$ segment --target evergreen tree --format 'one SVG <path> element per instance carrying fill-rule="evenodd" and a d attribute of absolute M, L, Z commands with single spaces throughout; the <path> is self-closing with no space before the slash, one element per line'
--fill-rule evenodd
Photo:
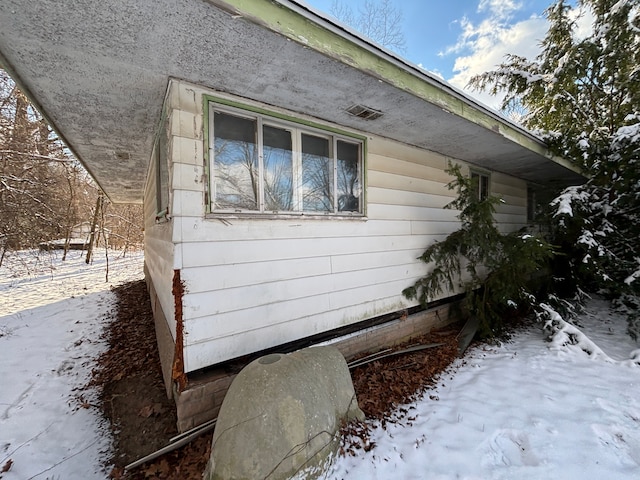
<path fill-rule="evenodd" d="M 455 292 L 461 287 L 466 294 L 464 304 L 468 313 L 478 318 L 480 336 L 487 337 L 499 334 L 503 331 L 509 318 L 522 311 L 526 311 L 535 306 L 539 287 L 536 275 L 545 268 L 553 253 L 552 247 L 544 241 L 524 232 L 502 234 L 497 227 L 494 217 L 495 208 L 502 200 L 498 197 L 490 195 L 483 199 L 479 199 L 477 182 L 462 173 L 459 166 L 450 164 L 447 172 L 455 178 L 448 184 L 448 189 L 457 191 L 457 198 L 445 207 L 458 210 L 461 228 L 447 236 L 445 240 L 430 245 L 419 259 L 432 267 L 428 274 L 403 291 L 406 298 L 419 300 L 423 306 L 443 292 Z"/>
<path fill-rule="evenodd" d="M 569 160 L 581 168 L 589 179 L 586 185 L 568 188 L 551 203 L 552 242 L 560 246 L 562 255 L 556 258 L 556 276 L 562 279 L 561 286 L 566 294 L 581 289 L 604 290 L 616 296 L 624 293 L 627 302 L 634 302 L 632 295 L 638 295 L 640 289 L 640 0 L 582 0 L 577 7 L 592 14 L 594 19 L 591 33 L 583 38 L 578 38 L 573 7 L 563 0 L 558 0 L 545 11 L 550 26 L 538 57 L 532 61 L 511 55 L 496 69 L 473 78 L 470 83 L 474 88 L 506 93 L 503 108 L 518 102 L 526 108 L 525 126 L 535 131 L 547 141 L 553 153 Z"/>

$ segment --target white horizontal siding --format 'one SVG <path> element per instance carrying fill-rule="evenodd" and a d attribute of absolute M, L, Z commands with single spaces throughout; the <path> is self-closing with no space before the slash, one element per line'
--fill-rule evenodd
<path fill-rule="evenodd" d="M 189 243 L 196 242 L 217 242 L 247 240 L 255 240 L 314 239 L 318 238 L 318 232 L 322 232 L 322 238 L 338 238 L 364 236 L 403 236 L 411 234 L 411 225 L 407 221 L 395 220 L 382 220 L 354 218 L 342 219 L 322 219 L 318 220 L 296 217 L 292 217 L 288 219 L 275 219 L 266 217 L 246 218 L 220 217 L 205 218 L 199 217 L 183 217 L 174 219 L 179 222 L 183 241 Z"/>
<path fill-rule="evenodd" d="M 420 192 L 404 191 L 395 189 L 374 187 L 370 186 L 367 191 L 368 195 L 366 200 L 371 204 L 384 204 L 389 205 L 412 206 L 423 208 L 428 205 L 431 208 L 442 208 L 452 201 L 451 197 L 446 196 L 430 194 Z"/>
<path fill-rule="evenodd" d="M 322 257 L 330 257 L 334 255 L 356 254 L 364 252 L 386 252 L 419 248 L 424 246 L 424 239 L 414 236 L 389 236 L 371 237 L 367 236 L 344 238 L 322 238 L 320 231 L 317 238 L 285 239 L 273 240 L 269 239 L 261 240 L 210 242 L 185 243 L 183 247 L 183 268 L 205 266 L 225 265 L 294 259 Z"/>
<path fill-rule="evenodd" d="M 268 327 L 253 329 L 251 321 L 247 324 L 249 329 L 239 334 L 209 339 L 196 343 L 187 343 L 185 350 L 185 367 L 187 371 L 192 371 L 203 365 L 214 363 L 220 358 L 232 358 L 250 353 L 290 341 L 297 338 L 301 338 L 311 335 L 315 332 L 327 331 L 337 326 L 346 325 L 380 315 L 388 312 L 400 310 L 406 306 L 406 302 L 399 301 L 397 296 L 386 298 L 379 298 L 371 300 L 365 305 L 358 305 L 337 311 L 316 309 L 314 305 L 310 305 L 306 302 L 302 302 L 300 306 L 302 311 L 311 312 L 317 312 L 303 319 L 278 322 L 278 320 L 285 318 L 289 311 L 262 309 L 254 309 L 247 311 L 247 316 L 269 314 L 273 321 Z M 222 317 L 214 319 L 226 322 L 230 319 Z M 191 341 L 187 334 L 186 341 Z"/>
<path fill-rule="evenodd" d="M 173 163 L 172 180 L 172 185 L 175 190 L 180 191 L 188 191 L 203 192 L 203 185 L 205 181 L 204 168 L 202 165 L 193 165 L 178 163 Z"/>
<path fill-rule="evenodd" d="M 300 298 L 321 296 L 330 292 L 335 302 L 343 303 L 343 300 L 338 300 L 344 292 L 349 292 L 350 301 L 358 303 L 357 296 L 352 296 L 355 285 L 370 291 L 365 295 L 371 295 L 373 291 L 380 287 L 382 277 L 386 282 L 405 281 L 420 275 L 425 269 L 421 264 L 410 259 L 413 263 L 397 266 L 329 274 L 319 276 L 295 278 L 279 281 L 198 293 L 189 293 L 185 298 L 183 309 L 187 317 L 191 319 L 250 308 L 274 303 L 281 304 Z M 259 323 L 262 319 L 253 319 Z"/>
<path fill-rule="evenodd" d="M 519 230 L 527 224 L 526 219 L 527 209 L 526 204 L 527 200 L 526 196 L 527 186 L 525 181 L 499 173 L 495 173 L 491 175 L 491 193 L 501 197 L 504 201 L 496 207 L 496 213 L 494 217 L 501 232 L 506 233 Z"/>
<path fill-rule="evenodd" d="M 401 291 L 426 272 L 427 267 L 416 259 L 427 246 L 459 228 L 458 211 L 442 208 L 456 197 L 445 185 L 453 179 L 445 171 L 450 159 L 437 154 L 378 138 L 370 138 L 368 142 L 364 217 L 333 218 L 218 216 L 205 214 L 204 196 L 205 188 L 203 161 L 202 89 L 177 82 L 178 87 L 171 91 L 170 100 L 173 109 L 170 118 L 172 169 L 172 202 L 174 254 L 173 268 L 180 268 L 185 290 L 183 310 L 186 371 L 191 371 L 235 357 L 401 309 L 414 304 L 403 297 Z M 496 173 L 492 178 L 492 193 L 501 194 L 506 203 L 499 207 L 496 218 L 507 231 L 523 222 L 526 211 L 526 184 Z M 154 255 L 172 255 L 158 243 L 151 242 Z"/>
<path fill-rule="evenodd" d="M 144 221 L 145 225 L 144 236 L 145 264 L 147 274 L 152 282 L 162 309 L 167 319 L 169 329 L 175 340 L 176 328 L 174 316 L 174 301 L 171 293 L 173 276 L 174 243 L 172 241 L 173 226 L 171 222 L 163 221 L 159 223 L 156 219 L 157 212 L 155 162 L 151 160 L 148 177 L 144 195 Z"/>
<path fill-rule="evenodd" d="M 330 274 L 332 270 L 330 257 L 319 257 L 317 258 L 309 258 L 223 265 L 217 266 L 213 276 L 211 268 L 207 266 L 195 267 L 183 269 L 181 277 L 184 282 L 189 293 L 198 293 L 256 285 L 288 280 L 292 278 L 304 278 Z"/>
<path fill-rule="evenodd" d="M 441 221 L 460 222 L 457 218 L 459 211 L 433 207 L 421 207 L 397 205 L 375 204 L 368 204 L 368 215 L 381 219 L 400 219 L 408 221 Z"/>

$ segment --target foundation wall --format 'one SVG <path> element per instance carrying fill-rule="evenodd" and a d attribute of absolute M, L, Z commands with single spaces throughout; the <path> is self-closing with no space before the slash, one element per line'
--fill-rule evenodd
<path fill-rule="evenodd" d="M 172 397 L 172 367 L 175 348 L 175 342 L 169 328 L 167 320 L 153 283 L 148 273 L 145 264 L 145 276 L 154 318 L 155 331 L 164 383 L 168 399 Z"/>
<path fill-rule="evenodd" d="M 459 320 L 455 304 L 446 304 L 441 306 L 411 315 L 374 327 L 323 343 L 335 346 L 345 357 L 348 362 L 357 355 L 367 352 L 375 352 L 402 343 Z M 228 374 L 221 367 L 195 382 L 190 382 L 185 390 L 180 393 L 174 388 L 174 397 L 177 408 L 177 426 L 179 432 L 187 431 L 205 422 L 216 418 L 225 395 L 236 374 Z"/>

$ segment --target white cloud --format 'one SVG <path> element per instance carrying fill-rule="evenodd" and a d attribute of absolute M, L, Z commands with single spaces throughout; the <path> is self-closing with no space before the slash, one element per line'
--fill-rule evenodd
<path fill-rule="evenodd" d="M 534 15 L 523 21 L 512 22 L 513 15 L 522 7 L 522 3 L 512 0 L 479 0 L 478 12 L 487 14 L 479 23 L 474 23 L 466 17 L 459 21 L 462 31 L 456 42 L 438 55 L 457 55 L 453 66 L 454 76 L 447 80 L 456 87 L 464 90 L 478 100 L 494 108 L 499 108 L 502 97 L 494 97 L 486 93 L 470 91 L 466 87 L 472 76 L 492 70 L 505 60 L 506 53 L 525 57 L 533 60 L 540 52 L 540 43 L 548 30 L 548 22 L 543 16 Z M 587 36 L 592 22 L 590 13 L 577 18 L 577 37 Z"/>
<path fill-rule="evenodd" d="M 514 11 L 516 11 L 522 7 L 521 3 L 510 0 L 480 0 L 478 6 L 477 11 L 480 12 L 488 11 L 494 18 L 509 18 Z"/>
<path fill-rule="evenodd" d="M 437 69 L 429 69 L 425 67 L 422 63 L 418 63 L 417 65 L 418 67 L 426 72 L 436 76 L 437 77 L 443 80 L 445 80 L 445 79 L 442 73 Z"/>
<path fill-rule="evenodd" d="M 453 54 L 457 55 L 453 68 L 454 76 L 448 80 L 452 84 L 458 88 L 463 89 L 482 102 L 497 109 L 502 99 L 485 93 L 471 92 L 466 87 L 471 77 L 493 69 L 503 61 L 506 54 L 514 54 L 533 59 L 540 51 L 540 41 L 545 35 L 548 25 L 546 19 L 538 16 L 533 16 L 528 19 L 514 23 L 510 22 L 517 9 L 521 8 L 521 4 L 512 0 L 480 0 L 478 6 L 478 12 L 487 12 L 487 16 L 478 23 L 474 23 L 466 17 L 460 21 L 462 31 L 455 45 L 450 46 L 440 54 L 445 55 Z"/>
<path fill-rule="evenodd" d="M 532 59 L 540 52 L 540 41 L 546 32 L 548 24 L 544 18 L 538 17 L 532 17 L 526 20 L 510 25 L 501 25 L 489 19 L 482 22 L 479 26 L 468 25 L 464 34 L 468 37 L 467 46 L 469 54 L 458 56 L 455 61 L 453 71 L 457 73 L 448 81 L 458 88 L 464 89 L 472 76 L 491 70 L 504 61 L 506 54 L 513 54 Z M 472 95 L 490 106 L 498 108 L 501 98 L 493 97 L 484 93 L 473 92 Z"/>

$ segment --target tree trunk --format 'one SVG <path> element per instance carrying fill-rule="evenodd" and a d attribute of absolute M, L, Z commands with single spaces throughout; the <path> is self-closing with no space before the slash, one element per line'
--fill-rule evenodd
<path fill-rule="evenodd" d="M 91 227 L 90 238 L 87 250 L 86 263 L 89 264 L 92 256 L 94 243 L 96 238 L 96 230 L 99 216 L 99 212 L 101 209 L 103 198 L 102 194 L 100 194 L 97 199 L 93 218 Z"/>

